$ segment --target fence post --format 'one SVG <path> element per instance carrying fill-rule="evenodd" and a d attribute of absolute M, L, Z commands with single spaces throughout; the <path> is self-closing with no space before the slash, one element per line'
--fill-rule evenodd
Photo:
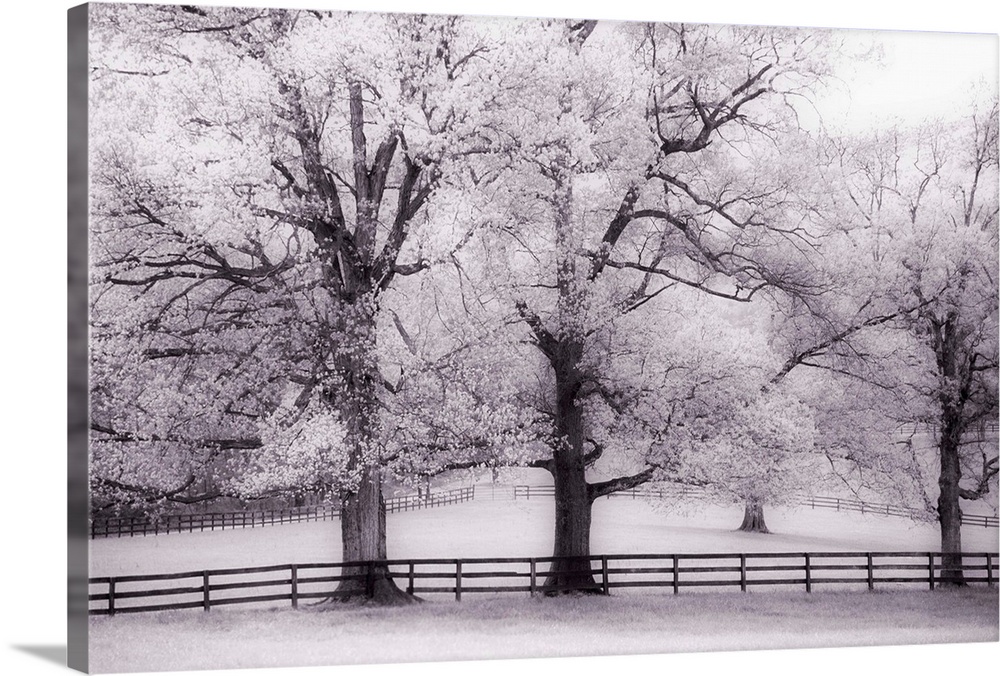
<path fill-rule="evenodd" d="M 533 558 L 529 559 L 530 569 L 530 594 L 532 597 L 535 596 L 536 590 L 536 560 Z"/>
<path fill-rule="evenodd" d="M 109 583 L 109 588 L 108 607 L 109 615 L 115 615 L 115 592 L 116 582 L 114 578 L 110 578 Z"/>
<path fill-rule="evenodd" d="M 988 553 L 986 554 L 987 570 L 987 577 L 988 587 L 992 588 L 994 584 L 993 571 L 992 554 Z"/>
<path fill-rule="evenodd" d="M 874 581 L 873 558 L 871 553 L 867 553 L 867 582 L 869 591 L 874 589 Z"/>
<path fill-rule="evenodd" d="M 805 585 L 807 593 L 812 591 L 811 569 L 810 560 L 810 554 L 805 552 L 804 556 L 805 562 Z"/>
<path fill-rule="evenodd" d="M 608 566 L 607 555 L 602 555 L 601 559 L 602 569 L 602 580 L 603 592 L 605 596 L 609 595 Z"/>
<path fill-rule="evenodd" d="M 408 584 L 407 591 L 411 596 L 414 592 L 414 563 L 410 560 L 408 570 Z"/>
<path fill-rule="evenodd" d="M 672 558 L 673 568 L 673 593 L 676 594 L 679 592 L 679 588 L 678 579 L 679 573 L 678 556 L 674 554 Z"/>
<path fill-rule="evenodd" d="M 456 587 L 455 589 L 456 601 L 461 601 L 462 587 L 462 564 L 461 560 L 455 560 L 456 568 Z"/>
<path fill-rule="evenodd" d="M 290 564 L 291 574 L 291 602 L 294 609 L 298 609 L 298 585 L 297 564 Z"/>
<path fill-rule="evenodd" d="M 934 575 L 934 553 L 928 553 L 928 578 L 929 586 L 930 590 L 933 590 L 935 586 Z"/>
<path fill-rule="evenodd" d="M 203 571 L 203 605 L 204 611 L 208 612 L 210 609 L 210 596 L 209 575 L 209 571 Z"/>
<path fill-rule="evenodd" d="M 746 554 L 740 554 L 740 587 L 742 592 L 746 592 L 747 587 L 746 576 Z"/>

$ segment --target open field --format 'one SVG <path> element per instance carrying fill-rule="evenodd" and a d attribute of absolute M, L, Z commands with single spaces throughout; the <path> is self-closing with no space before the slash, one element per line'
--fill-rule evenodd
<path fill-rule="evenodd" d="M 993 641 L 998 640 L 997 591 L 971 590 L 884 592 L 748 593 L 521 599 L 481 597 L 462 602 L 440 601 L 395 608 L 328 606 L 324 609 L 252 611 L 234 610 L 208 613 L 179 611 L 141 615 L 90 618 L 91 668 L 96 672 L 348 664 L 358 663 L 763 649 Z"/>
<path fill-rule="evenodd" d="M 810 594 L 789 590 L 670 593 L 615 591 L 610 597 L 537 598 L 472 595 L 455 604 L 448 596 L 433 595 L 417 606 L 386 608 L 330 605 L 250 610 L 236 607 L 90 618 L 93 671 L 125 671 L 559 656 L 982 641 L 998 640 L 997 591 L 980 588 L 966 590 L 846 592 L 823 589 Z M 594 553 L 700 553 L 798 551 L 931 551 L 940 548 L 937 525 L 894 517 L 798 507 L 768 509 L 766 516 L 772 535 L 735 532 L 743 510 L 695 502 L 682 506 L 619 498 L 595 502 L 591 545 Z M 339 521 L 90 541 L 93 577 L 340 560 Z M 553 500 L 546 498 L 523 501 L 485 500 L 387 516 L 389 558 L 545 556 L 552 552 Z M 998 530 L 966 527 L 963 532 L 966 551 L 998 552 Z"/>
<path fill-rule="evenodd" d="M 937 551 L 940 547 L 939 531 L 934 523 L 916 523 L 903 518 L 797 507 L 767 509 L 766 517 L 771 535 L 735 532 L 743 516 L 740 508 L 693 503 L 683 508 L 620 498 L 595 502 L 591 544 L 593 553 L 705 553 L 791 551 Z M 177 533 L 143 537 L 91 540 L 91 576 L 163 573 L 216 568 L 341 561 L 339 520 L 200 533 Z M 392 514 L 387 517 L 389 558 L 546 556 L 552 553 L 554 507 L 552 499 L 520 501 L 482 500 L 421 511 Z M 964 527 L 963 540 L 965 551 L 994 552 L 1000 550 L 997 529 Z"/>

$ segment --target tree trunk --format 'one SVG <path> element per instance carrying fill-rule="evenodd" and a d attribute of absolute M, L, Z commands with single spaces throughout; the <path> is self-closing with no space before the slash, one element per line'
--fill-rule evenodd
<path fill-rule="evenodd" d="M 346 494 L 341 507 L 341 526 L 343 549 L 343 562 L 381 561 L 387 559 L 385 505 L 381 489 L 380 471 L 374 467 L 364 469 L 357 492 Z M 345 601 L 366 600 L 376 604 L 389 605 L 411 602 L 416 599 L 397 587 L 385 565 L 360 565 L 343 568 L 342 575 L 358 576 L 354 579 L 341 581 L 337 589 L 337 600 Z"/>
<path fill-rule="evenodd" d="M 961 469 L 959 452 L 965 427 L 964 406 L 969 396 L 969 368 L 962 369 L 962 333 L 953 313 L 933 323 L 932 337 L 938 371 L 942 384 L 940 396 L 939 457 L 940 464 L 938 510 L 941 535 L 942 567 L 940 574 L 940 583 L 960 586 L 965 584 L 962 566 L 960 487 Z"/>
<path fill-rule="evenodd" d="M 547 594 L 575 593 L 598 593 L 602 590 L 593 578 L 590 561 L 590 535 L 592 502 L 587 481 L 584 457 L 583 413 L 576 398 L 580 385 L 578 362 L 582 350 L 577 342 L 565 337 L 559 341 L 554 362 L 556 379 L 556 426 L 561 439 L 554 451 L 551 467 L 554 480 L 555 512 L 554 556 L 563 558 L 553 562 L 544 584 L 548 587 Z"/>
<path fill-rule="evenodd" d="M 591 497 L 586 477 L 583 412 L 578 398 L 584 378 L 581 368 L 585 328 L 582 323 L 586 313 L 580 302 L 585 294 L 577 277 L 576 262 L 580 241 L 573 219 L 573 182 L 570 152 L 564 147 L 552 163 L 554 220 L 557 256 L 556 267 L 558 332 L 545 334 L 539 341 L 553 368 L 555 379 L 555 425 L 558 441 L 554 444 L 552 460 L 549 467 L 554 479 L 555 513 L 554 557 L 566 557 L 552 562 L 545 584 L 548 594 L 581 593 L 600 593 L 601 589 L 594 580 L 590 564 Z M 564 110 L 570 113 L 573 98 L 570 90 L 563 91 Z"/>
<path fill-rule="evenodd" d="M 942 417 L 943 424 L 939 444 L 940 465 L 938 509 L 941 532 L 942 567 L 940 574 L 940 583 L 960 586 L 965 584 L 962 566 L 961 522 L 962 514 L 959 499 L 959 485 L 961 474 L 959 458 L 960 426 L 946 412 Z"/>
<path fill-rule="evenodd" d="M 386 605 L 410 602 L 414 598 L 397 588 L 386 565 L 374 565 L 367 563 L 387 559 L 385 502 L 382 493 L 379 455 L 375 433 L 378 424 L 377 381 L 378 375 L 375 354 L 375 311 L 363 301 L 345 307 L 339 318 L 334 361 L 337 373 L 327 387 L 325 396 L 338 413 L 347 430 L 346 441 L 350 450 L 349 468 L 360 473 L 357 488 L 341 492 L 341 517 L 343 562 L 365 562 L 364 565 L 345 567 L 342 574 L 358 578 L 340 581 L 335 599 L 345 601 L 363 600 Z"/>
<path fill-rule="evenodd" d="M 763 506 L 758 500 L 747 500 L 745 504 L 745 513 L 743 521 L 738 530 L 743 532 L 766 533 L 770 532 L 767 527 L 764 519 Z"/>
<path fill-rule="evenodd" d="M 555 535 L 553 556 L 565 558 L 552 562 L 550 571 L 545 580 L 546 594 L 581 593 L 599 593 L 601 589 L 591 572 L 590 551 L 590 536 L 592 503 L 589 497 L 582 459 L 578 464 L 570 462 L 560 463 L 557 458 L 554 475 L 555 489 Z"/>

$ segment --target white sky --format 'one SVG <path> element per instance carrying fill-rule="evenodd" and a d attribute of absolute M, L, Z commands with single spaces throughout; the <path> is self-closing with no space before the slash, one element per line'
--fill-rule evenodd
<path fill-rule="evenodd" d="M 848 42 L 860 49 L 872 44 L 881 46 L 883 54 L 880 60 L 840 64 L 838 76 L 843 81 L 818 102 L 828 124 L 856 129 L 881 121 L 887 122 L 896 117 L 906 123 L 918 123 L 929 116 L 953 120 L 967 110 L 978 84 L 980 99 L 985 91 L 996 92 L 998 75 L 998 41 L 996 35 L 890 31 L 852 31 Z"/>

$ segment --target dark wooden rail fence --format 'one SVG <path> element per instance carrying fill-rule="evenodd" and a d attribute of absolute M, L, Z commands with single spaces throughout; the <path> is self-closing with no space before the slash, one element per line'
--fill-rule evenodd
<path fill-rule="evenodd" d="M 798 504 L 809 506 L 813 508 L 827 508 L 839 511 L 852 511 L 864 513 L 897 516 L 915 519 L 926 518 L 926 513 L 919 509 L 904 507 L 882 503 L 867 502 L 854 499 L 818 496 L 809 496 L 801 499 Z M 997 516 L 962 514 L 962 524 L 995 528 L 999 525 Z"/>
<path fill-rule="evenodd" d="M 918 433 L 937 434 L 939 425 L 931 423 L 908 423 L 902 425 L 898 428 L 897 432 L 901 434 L 913 434 Z M 997 435 L 1000 430 L 1000 423 L 996 422 L 981 425 L 981 430 L 984 436 L 984 441 L 990 435 Z M 980 426 L 974 426 L 968 433 L 970 437 L 974 440 L 978 437 L 980 430 Z"/>
<path fill-rule="evenodd" d="M 619 491 L 609 494 L 606 498 L 655 498 L 660 499 L 691 496 L 704 496 L 708 494 L 707 490 L 695 486 L 670 485 L 666 486 L 643 486 Z M 554 485 L 515 485 L 513 493 L 515 499 L 526 499 L 550 497 L 554 497 Z"/>
<path fill-rule="evenodd" d="M 165 515 L 158 518 L 114 517 L 91 520 L 90 538 L 105 537 L 129 537 L 181 532 L 208 531 L 256 527 L 313 521 L 324 521 L 339 518 L 340 509 L 332 506 L 312 506 L 276 510 L 197 514 Z M 408 511 L 464 502 L 474 499 L 474 487 L 465 487 L 425 495 L 404 495 L 386 499 L 386 510 L 390 513 Z"/>
<path fill-rule="evenodd" d="M 796 504 L 817 508 L 823 508 L 864 513 L 897 516 L 915 519 L 926 517 L 926 513 L 918 509 L 852 499 L 820 496 L 806 496 L 797 499 Z M 709 495 L 707 491 L 699 487 L 683 486 L 668 486 L 664 487 L 642 486 L 609 494 L 607 498 L 632 498 L 663 499 L 689 496 L 702 497 Z M 554 487 L 550 485 L 533 486 L 529 485 L 515 485 L 514 490 L 514 499 L 534 499 L 554 496 Z M 996 516 L 962 514 L 962 524 L 995 528 L 1000 527 L 1000 519 Z"/>
<path fill-rule="evenodd" d="M 922 510 L 881 503 L 866 502 L 861 500 L 818 496 L 809 496 L 801 499 L 798 504 L 818 508 L 816 507 L 835 509 L 839 511 L 853 511 L 864 513 L 898 516 L 916 519 L 926 518 L 926 513 Z M 964 514 L 962 513 L 962 524 L 995 528 L 1000 527 L 1000 520 L 997 516 Z"/>
<path fill-rule="evenodd" d="M 91 537 L 119 537 L 178 532 L 210 531 L 243 528 L 252 528 L 271 525 L 335 519 L 339 517 L 339 509 L 327 506 L 273 510 L 220 513 L 168 515 L 157 518 L 125 517 L 112 517 L 104 519 L 94 519 L 91 523 Z"/>
<path fill-rule="evenodd" d="M 401 512 L 454 504 L 475 500 L 475 485 L 423 495 L 417 495 L 413 494 L 393 497 L 385 500 L 387 513 Z"/>
<path fill-rule="evenodd" d="M 198 608 L 208 611 L 214 607 L 249 603 L 289 604 L 297 609 L 302 601 L 335 598 L 337 584 L 344 580 L 365 580 L 371 590 L 376 566 L 387 566 L 396 583 L 417 595 L 449 594 L 459 602 L 466 593 L 519 593 L 533 595 L 565 591 L 587 591 L 608 594 L 615 589 L 657 588 L 677 594 L 682 589 L 738 587 L 743 593 L 754 587 L 797 587 L 811 593 L 818 584 L 869 590 L 890 585 L 918 585 L 932 590 L 940 583 L 941 553 L 932 552 L 806 552 L 796 553 L 651 554 L 606 554 L 572 558 L 571 563 L 592 574 L 592 584 L 551 586 L 545 581 L 553 562 L 567 557 L 520 557 L 457 559 L 424 559 L 330 563 L 305 563 L 160 574 L 89 578 L 89 614 L 98 615 Z M 999 563 L 997 553 L 970 553 L 962 555 L 961 569 L 966 583 L 996 587 Z M 348 567 L 365 572 L 348 575 L 343 570 Z"/>
<path fill-rule="evenodd" d="M 177 532 L 210 531 L 316 521 L 324 521 L 339 518 L 340 509 L 330 506 L 322 506 L 263 511 L 249 511 L 203 514 L 165 515 L 157 519 L 145 518 L 116 517 L 91 520 L 91 537 L 122 537 Z M 881 503 L 867 502 L 853 499 L 819 496 L 807 496 L 799 499 L 797 504 L 810 507 L 914 518 L 924 516 L 921 510 Z M 386 499 L 386 508 L 389 513 L 408 511 L 459 503 L 476 499 L 476 486 L 472 486 L 425 495 L 405 495 Z M 611 494 L 607 497 L 661 499 L 683 497 L 702 497 L 709 494 L 703 488 L 689 486 L 643 486 Z M 514 499 L 550 498 L 554 496 L 554 486 L 514 485 L 512 493 Z M 998 528 L 1000 523 L 997 516 L 962 514 L 962 524 Z"/>

